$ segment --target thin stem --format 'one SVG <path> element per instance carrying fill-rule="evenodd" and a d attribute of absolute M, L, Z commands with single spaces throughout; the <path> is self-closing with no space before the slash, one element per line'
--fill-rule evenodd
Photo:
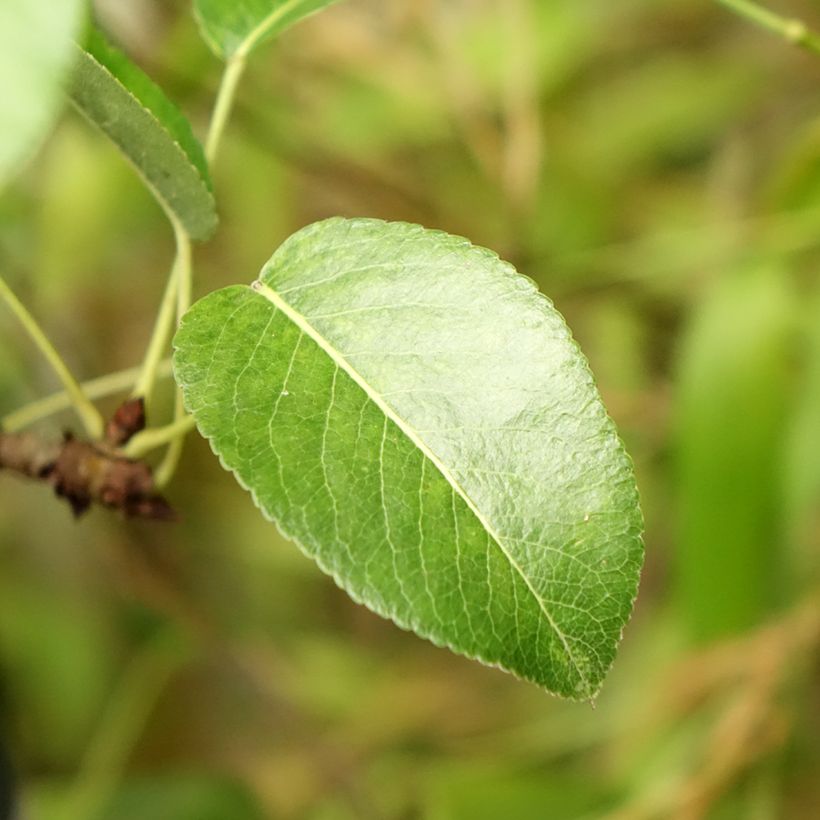
<path fill-rule="evenodd" d="M 123 452 L 127 457 L 135 459 L 141 458 L 152 450 L 172 442 L 188 433 L 194 427 L 194 420 L 192 416 L 184 415 L 183 417 L 165 426 L 142 431 L 133 437 L 124 448 Z"/>
<path fill-rule="evenodd" d="M 82 758 L 78 775 L 64 799 L 60 814 L 61 820 L 82 820 L 100 815 L 116 790 L 121 780 L 130 756 L 138 742 L 163 692 L 173 677 L 193 656 L 192 651 L 171 633 L 164 633 L 130 661 L 113 692 Z"/>
<path fill-rule="evenodd" d="M 176 245 L 176 254 L 171 270 L 140 373 L 132 392 L 135 397 L 142 397 L 147 403 L 152 393 L 157 376 L 158 366 L 167 348 L 175 318 L 181 286 L 187 287 L 190 294 L 191 262 L 191 247 L 189 235 L 174 215 L 167 212 L 174 230 Z"/>
<path fill-rule="evenodd" d="M 0 275 L 0 295 L 23 326 L 30 338 L 47 360 L 62 383 L 89 436 L 93 439 L 100 439 L 103 433 L 104 423 L 102 416 L 86 395 L 80 385 L 32 315 L 19 300 Z"/>
<path fill-rule="evenodd" d="M 0 418 L 0 427 L 7 432 L 16 432 L 37 421 L 70 407 L 73 401 L 67 391 L 62 390 L 30 403 Z M 115 372 L 81 383 L 82 390 L 91 401 L 128 390 L 140 373 L 141 367 L 134 367 Z M 172 372 L 170 359 L 163 359 L 157 369 L 157 378 L 167 378 Z"/>
<path fill-rule="evenodd" d="M 176 240 L 176 256 L 150 342 L 142 372 L 134 390 L 134 395 L 148 399 L 156 379 L 156 371 L 163 352 L 167 347 L 175 311 L 177 324 L 190 306 L 192 289 L 191 239 L 175 217 L 170 211 L 168 215 L 173 226 Z M 144 432 L 133 440 L 125 452 L 134 456 L 167 443 L 169 448 L 155 473 L 155 483 L 157 487 L 165 486 L 173 476 L 180 458 L 185 436 L 194 424 L 186 415 L 180 390 L 176 395 L 173 422 L 167 426 Z M 214 162 L 229 118 L 238 85 L 245 68 L 245 52 L 241 51 L 229 58 L 222 76 L 207 135 L 205 151 L 209 164 Z"/>
<path fill-rule="evenodd" d="M 245 51 L 239 51 L 229 59 L 224 70 L 207 134 L 205 152 L 207 161 L 212 164 L 215 160 L 230 114 L 238 85 L 245 68 Z M 157 487 L 162 488 L 169 482 L 176 470 L 182 451 L 185 435 L 193 426 L 193 420 L 186 416 L 182 394 L 178 389 L 175 399 L 174 419 L 171 424 L 154 432 L 170 445 L 153 478 Z M 178 246 L 178 256 L 185 256 L 185 263 L 179 269 L 177 288 L 177 321 L 181 318 L 190 306 L 191 291 L 190 240 L 185 234 L 182 238 L 177 230 Z M 139 438 L 133 447 L 138 450 L 151 441 L 145 432 L 145 438 Z"/>
<path fill-rule="evenodd" d="M 143 397 L 147 402 L 150 397 L 156 378 L 158 364 L 165 352 L 170 334 L 173 319 L 178 285 L 178 269 L 176 260 L 170 272 L 146 352 L 143 363 L 138 370 L 138 377 L 131 394 L 136 397 Z"/>
<path fill-rule="evenodd" d="M 750 0 L 717 0 L 717 2 L 750 21 L 786 39 L 790 42 L 813 53 L 820 55 L 820 36 L 811 31 L 802 20 L 784 17 Z"/>
<path fill-rule="evenodd" d="M 185 436 L 193 425 L 187 421 L 181 390 L 177 388 L 175 399 L 174 418 L 173 423 L 164 429 L 174 429 L 174 434 L 170 436 L 168 449 L 154 476 L 156 486 L 161 488 L 167 485 L 174 473 L 180 458 Z M 186 234 L 183 241 L 180 245 L 180 254 L 188 262 L 181 267 L 178 285 L 177 312 L 177 322 L 179 322 L 190 306 L 192 285 L 191 280 L 191 266 L 190 262 L 191 254 L 190 241 Z"/>
<path fill-rule="evenodd" d="M 238 52 L 229 58 L 222 76 L 205 143 L 205 155 L 209 164 L 213 164 L 217 155 L 221 140 L 230 115 L 239 81 L 244 71 L 245 65 L 245 52 Z"/>
<path fill-rule="evenodd" d="M 174 221 L 174 225 L 177 247 L 177 284 L 176 319 L 177 325 L 190 306 L 192 287 L 192 250 L 190 237 L 178 221 Z"/>
<path fill-rule="evenodd" d="M 168 448 L 162 460 L 154 472 L 154 484 L 160 490 L 169 483 L 175 472 L 181 456 L 185 436 L 193 427 L 193 417 L 186 416 L 181 392 L 178 388 L 175 400 L 174 421 L 164 429 L 175 429 L 175 435 L 171 437 Z"/>

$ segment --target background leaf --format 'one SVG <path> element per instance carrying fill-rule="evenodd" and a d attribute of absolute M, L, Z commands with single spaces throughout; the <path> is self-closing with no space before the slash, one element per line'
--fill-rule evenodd
<path fill-rule="evenodd" d="M 779 598 L 785 568 L 770 545 L 783 539 L 782 491 L 780 485 L 783 452 L 780 441 L 787 420 L 794 339 L 794 297 L 788 277 L 780 270 L 761 266 L 741 270 L 718 281 L 694 319 L 682 349 L 677 447 L 680 476 L 680 524 L 679 583 L 688 627 L 697 638 L 708 639 L 747 628 L 759 621 Z"/>
<path fill-rule="evenodd" d="M 72 99 L 79 109 L 112 140 L 132 163 L 163 207 L 178 218 L 193 239 L 205 239 L 214 231 L 217 219 L 207 164 L 201 147 L 182 113 L 148 77 L 123 54 L 108 44 L 98 31 L 92 31 L 87 45 L 81 56 L 72 88 Z"/>
<path fill-rule="evenodd" d="M 176 338 L 176 376 L 202 433 L 266 513 L 358 601 L 435 642 L 512 671 L 567 697 L 593 697 L 611 662 L 634 598 L 642 559 L 641 522 L 632 468 L 600 401 L 585 362 L 559 314 L 528 280 L 494 255 L 459 238 L 402 223 L 333 219 L 306 228 L 289 239 L 265 266 L 257 288 L 231 287 L 205 297 L 187 316 Z"/>
<path fill-rule="evenodd" d="M 239 52 L 247 54 L 262 42 L 277 35 L 295 23 L 336 1 L 332 0 L 194 0 L 194 10 L 204 38 L 216 54 L 226 59 Z"/>
<path fill-rule="evenodd" d="M 83 0 L 62 0 L 56 4 L 48 0 L 5 0 L 0 6 L 0 185 L 21 167 L 23 161 L 36 150 L 53 119 L 61 101 L 61 83 L 75 56 L 72 40 L 78 29 L 84 6 Z"/>

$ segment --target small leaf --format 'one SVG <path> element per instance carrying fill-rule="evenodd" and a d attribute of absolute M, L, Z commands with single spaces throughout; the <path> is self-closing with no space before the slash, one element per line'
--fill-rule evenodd
<path fill-rule="evenodd" d="M 331 4 L 337 0 L 194 0 L 194 11 L 203 36 L 211 49 L 220 57 L 228 59 L 236 54 L 247 55 L 260 43 L 277 35 L 297 22 Z"/>
<path fill-rule="evenodd" d="M 98 31 L 92 31 L 86 49 L 82 51 L 71 91 L 72 100 L 81 112 L 110 138 L 131 162 L 163 207 L 177 217 L 192 238 L 205 239 L 214 231 L 217 219 L 209 175 L 202 147 L 194 136 L 189 123 L 179 110 L 147 76 L 123 54 L 109 45 Z"/>
<path fill-rule="evenodd" d="M 201 432 L 265 513 L 356 600 L 438 644 L 508 670 L 566 697 L 592 698 L 611 663 L 634 600 L 642 558 L 641 517 L 631 464 L 603 407 L 584 359 L 552 304 L 509 265 L 463 239 L 402 223 L 334 219 L 308 227 L 290 238 L 269 261 L 254 287 L 234 286 L 210 294 L 188 312 L 175 340 L 175 373 Z"/>
<path fill-rule="evenodd" d="M 84 0 L 62 0 L 56 4 L 51 0 L 4 0 L 0 5 L 0 185 L 21 167 L 23 163 L 38 147 L 52 122 L 62 100 L 61 84 L 75 56 L 72 40 L 81 22 Z"/>

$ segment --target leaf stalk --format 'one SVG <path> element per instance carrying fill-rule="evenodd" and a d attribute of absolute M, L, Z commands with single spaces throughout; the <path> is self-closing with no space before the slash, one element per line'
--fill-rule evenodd
<path fill-rule="evenodd" d="M 102 435 L 104 427 L 104 420 L 66 364 L 33 316 L 17 297 L 0 275 L 0 295 L 24 328 L 30 338 L 50 365 L 61 382 L 87 433 L 93 439 L 99 439 Z"/>
<path fill-rule="evenodd" d="M 728 8 L 751 22 L 784 38 L 791 43 L 815 54 L 820 55 L 820 36 L 810 30 L 802 20 L 784 17 L 750 0 L 717 0 L 718 3 Z"/>
<path fill-rule="evenodd" d="M 181 223 L 171 212 L 166 211 L 173 228 L 176 244 L 176 254 L 169 276 L 139 376 L 132 391 L 133 397 L 143 397 L 147 404 L 153 392 L 157 377 L 159 365 L 167 349 L 174 321 L 178 315 L 178 308 L 181 290 L 185 288 L 190 301 L 191 275 L 191 240 Z"/>
<path fill-rule="evenodd" d="M 125 456 L 136 459 L 141 458 L 154 449 L 173 442 L 187 434 L 194 426 L 194 420 L 192 416 L 184 415 L 169 424 L 162 427 L 148 429 L 137 434 L 128 442 L 123 451 Z"/>
<path fill-rule="evenodd" d="M 216 158 L 226 126 L 230 116 L 239 82 L 244 72 L 246 61 L 244 52 L 237 52 L 228 59 L 222 76 L 213 111 L 206 139 L 205 150 L 206 159 L 209 165 L 213 164 Z"/>
<path fill-rule="evenodd" d="M 71 406 L 72 402 L 70 395 L 64 389 L 27 404 L 1 418 L 0 427 L 7 432 L 16 432 L 42 419 L 59 412 Z M 140 373 L 139 366 L 113 372 L 81 383 L 81 387 L 86 396 L 92 401 L 110 396 L 128 390 Z M 172 372 L 170 359 L 165 359 L 160 362 L 157 373 L 158 378 L 167 378 Z"/>

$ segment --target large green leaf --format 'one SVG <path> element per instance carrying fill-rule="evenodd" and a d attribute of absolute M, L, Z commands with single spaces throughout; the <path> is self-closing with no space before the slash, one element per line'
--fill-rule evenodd
<path fill-rule="evenodd" d="M 23 161 L 38 147 L 54 116 L 61 100 L 61 83 L 75 56 L 72 40 L 79 26 L 84 5 L 83 0 L 62 0 L 56 4 L 51 0 L 4 0 L 0 5 L 0 184 L 20 167 Z"/>
<path fill-rule="evenodd" d="M 566 697 L 589 698 L 596 693 L 610 664 L 635 595 L 642 558 L 641 519 L 632 468 L 599 397 L 585 361 L 553 305 L 509 265 L 463 239 L 402 223 L 334 219 L 300 230 L 275 253 L 253 287 L 233 286 L 208 295 L 190 310 L 176 336 L 175 371 L 189 410 L 221 459 L 264 511 L 355 599 L 434 642 L 511 671 Z"/>
<path fill-rule="evenodd" d="M 238 53 L 246 55 L 262 42 L 277 35 L 301 19 L 331 4 L 337 0 L 194 0 L 194 11 L 204 38 L 215 53 L 226 59 Z"/>
<path fill-rule="evenodd" d="M 131 162 L 164 208 L 175 216 L 194 239 L 206 239 L 216 227 L 217 218 L 207 165 L 202 148 L 182 113 L 148 77 L 123 54 L 108 44 L 99 32 L 92 31 L 86 49 L 82 51 L 71 91 L 72 99 L 78 108 L 113 141 Z"/>

